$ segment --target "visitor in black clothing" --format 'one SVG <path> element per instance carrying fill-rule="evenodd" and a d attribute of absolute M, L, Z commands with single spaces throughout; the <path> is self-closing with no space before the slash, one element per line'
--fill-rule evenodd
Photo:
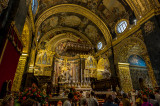
<path fill-rule="evenodd" d="M 112 95 L 109 95 L 107 98 L 106 104 L 105 102 L 103 105 L 104 106 L 118 106 L 115 104 L 113 104 L 113 100 Z"/>

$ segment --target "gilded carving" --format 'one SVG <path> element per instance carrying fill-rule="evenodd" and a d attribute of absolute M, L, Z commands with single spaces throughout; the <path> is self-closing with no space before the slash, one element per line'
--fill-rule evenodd
<path fill-rule="evenodd" d="M 31 26 L 29 22 L 30 22 L 29 18 L 27 16 L 24 26 L 23 31 L 21 36 L 22 40 L 22 41 L 24 45 L 23 49 L 22 54 L 20 57 L 17 69 L 16 70 L 16 71 L 13 83 L 12 90 L 13 91 L 19 91 L 21 84 L 23 74 L 24 74 L 26 62 L 28 55 L 29 49 L 31 45 L 30 43 L 31 41 Z"/>
<path fill-rule="evenodd" d="M 154 23 L 150 21 L 149 21 L 145 23 L 144 28 L 146 35 L 150 34 L 152 31 L 153 33 L 153 31 L 155 27 Z"/>
<path fill-rule="evenodd" d="M 5 10 L 8 6 L 8 4 L 9 0 L 1 0 L 0 3 L 0 15 L 2 12 L 4 8 Z"/>
<path fill-rule="evenodd" d="M 65 31 L 72 32 L 77 34 L 79 36 L 90 44 L 92 45 L 91 41 L 83 34 L 80 32 L 72 28 L 62 27 L 58 28 L 55 28 L 51 30 L 42 36 L 42 37 L 39 42 L 39 46 L 40 44 L 43 40 L 45 40 L 49 39 L 49 40 L 53 37 L 55 36 L 51 35 L 57 32 L 58 30 L 60 32 L 61 30 L 62 32 Z"/>
<path fill-rule="evenodd" d="M 133 88 L 130 74 L 129 64 L 125 63 L 118 63 L 118 67 L 119 71 L 118 72 L 120 80 L 120 83 L 123 91 L 127 93 L 128 92 L 133 90 Z"/>
<path fill-rule="evenodd" d="M 153 87 L 156 86 L 155 77 L 153 73 L 154 73 L 152 67 L 150 63 L 149 65 L 150 61 L 149 58 L 145 58 L 148 57 L 147 52 L 146 46 L 145 45 L 143 41 L 138 38 L 134 37 L 131 37 L 126 39 L 115 47 L 114 48 L 115 54 L 114 52 L 115 56 L 115 61 L 116 63 L 120 62 L 124 63 L 128 63 L 128 59 L 131 55 L 135 54 L 141 56 L 142 56 L 142 57 L 145 61 L 147 65 L 147 67 L 149 71 L 149 76 L 150 76 L 152 81 Z"/>
<path fill-rule="evenodd" d="M 71 4 L 60 4 L 62 5 L 58 5 L 50 8 L 41 14 L 36 22 L 36 35 L 37 37 L 38 30 L 43 21 L 47 19 L 50 16 L 57 13 L 64 12 L 70 12 L 77 13 L 88 18 L 89 19 L 94 23 L 96 24 L 99 29 L 100 29 L 106 40 L 109 45 L 110 45 L 110 42 L 112 41 L 110 41 L 112 38 L 108 29 L 104 22 L 96 15 L 87 9 L 83 7 L 77 5 Z"/>
<path fill-rule="evenodd" d="M 30 29 L 29 22 L 28 18 L 26 18 L 26 23 L 25 21 L 24 27 L 22 33 L 21 37 L 22 35 L 21 39 L 22 38 L 23 45 L 24 43 L 23 51 L 21 52 L 25 53 L 29 53 L 28 52 L 30 45 L 29 45 L 31 37 L 30 39 L 30 31 L 31 33 Z"/>
<path fill-rule="evenodd" d="M 136 37 L 142 40 L 143 42 L 144 40 L 142 33 L 142 30 L 137 31 L 134 35 L 133 33 L 132 37 Z"/>
<path fill-rule="evenodd" d="M 18 92 L 20 89 L 21 85 L 22 77 L 24 73 L 26 62 L 27 56 L 20 56 L 20 57 L 17 69 L 16 70 L 15 77 L 14 78 L 12 87 L 12 91 L 14 91 Z"/>
<path fill-rule="evenodd" d="M 148 13 L 153 9 L 155 5 L 155 1 L 143 0 L 126 0 L 126 1 L 130 6 L 135 13 L 135 14 L 137 17 L 137 19 L 139 19 L 144 16 Z"/>
<path fill-rule="evenodd" d="M 97 80 L 106 79 L 110 79 L 111 75 L 110 64 L 108 58 L 104 59 L 105 58 L 100 58 L 97 65 Z"/>

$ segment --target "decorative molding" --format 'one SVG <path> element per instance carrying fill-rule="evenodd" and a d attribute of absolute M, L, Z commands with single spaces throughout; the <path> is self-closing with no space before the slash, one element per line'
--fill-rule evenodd
<path fill-rule="evenodd" d="M 46 39 L 46 37 L 48 37 L 52 34 L 56 33 L 58 31 L 67 31 L 72 32 L 77 34 L 85 40 L 88 41 L 92 46 L 93 44 L 91 42 L 85 35 L 78 31 L 72 28 L 64 27 L 61 27 L 53 29 L 48 32 L 44 34 L 38 43 L 38 47 L 42 41 Z"/>
<path fill-rule="evenodd" d="M 12 89 L 12 91 L 18 92 L 20 89 L 22 78 L 25 68 L 27 57 L 28 56 L 22 56 L 24 55 L 20 56 L 19 62 L 18 65 L 15 75 L 13 82 Z"/>
<path fill-rule="evenodd" d="M 115 28 L 115 32 L 117 36 L 120 36 L 127 32 L 128 29 L 130 25 L 128 20 L 126 19 L 121 19 L 117 22 L 116 23 Z M 121 21 L 126 21 L 127 23 L 126 29 L 121 33 L 118 33 L 117 31 L 117 27 L 120 22 L 123 22 Z"/>
<path fill-rule="evenodd" d="M 38 30 L 43 21 L 52 15 L 57 13 L 64 12 L 72 12 L 83 15 L 84 16 L 91 20 L 92 22 L 96 24 L 99 29 L 100 29 L 104 36 L 108 44 L 109 45 L 110 45 L 112 37 L 107 27 L 103 21 L 95 14 L 89 10 L 81 6 L 73 4 L 60 4 L 62 5 L 58 5 L 50 8 L 44 12 L 40 15 L 36 22 L 36 38 L 37 36 Z"/>
<path fill-rule="evenodd" d="M 124 63 L 128 63 L 128 58 L 132 55 L 134 54 L 137 55 L 141 56 L 145 61 L 145 62 L 147 65 L 149 72 L 149 74 L 151 78 L 153 86 L 154 87 L 156 86 L 155 77 L 153 73 L 154 73 L 152 68 L 152 64 L 151 66 L 149 58 L 150 57 L 146 58 L 148 55 L 146 47 L 143 41 L 138 38 L 134 37 L 130 37 L 126 39 L 122 41 L 123 42 L 114 47 L 115 63 L 121 62 Z"/>
<path fill-rule="evenodd" d="M 119 68 L 118 75 L 120 79 L 120 82 L 122 89 L 124 92 L 128 92 L 133 90 L 132 82 L 130 73 L 129 64 L 127 63 L 118 63 L 118 70 Z"/>
<path fill-rule="evenodd" d="M 149 21 L 144 24 L 144 28 L 146 35 L 151 34 L 149 33 L 153 32 L 155 27 L 154 22 Z"/>
<path fill-rule="evenodd" d="M 143 38 L 142 30 L 139 30 L 132 35 L 130 36 L 135 37 L 136 37 L 142 40 L 143 42 L 144 40 L 144 36 Z"/>

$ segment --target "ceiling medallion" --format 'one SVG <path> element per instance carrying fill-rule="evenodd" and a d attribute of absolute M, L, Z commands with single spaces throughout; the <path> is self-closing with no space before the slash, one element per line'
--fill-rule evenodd
<path fill-rule="evenodd" d="M 147 35 L 151 33 L 152 31 L 153 33 L 154 27 L 155 27 L 153 22 L 149 21 L 146 23 L 145 22 L 144 28 L 145 32 Z"/>

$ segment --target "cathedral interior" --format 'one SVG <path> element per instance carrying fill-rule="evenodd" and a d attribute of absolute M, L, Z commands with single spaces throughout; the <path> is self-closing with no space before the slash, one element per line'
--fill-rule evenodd
<path fill-rule="evenodd" d="M 131 91 L 134 89 L 139 90 L 145 87 L 152 88 L 160 86 L 160 0 L 2 0 L 0 3 L 0 91 L 3 92 L 3 86 L 6 81 L 11 82 L 11 91 L 17 92 L 32 85 L 32 83 L 36 83 L 40 88 L 45 86 L 46 84 L 49 85 L 52 93 L 58 93 L 58 87 L 60 90 L 69 87 L 73 87 L 82 90 L 106 91 L 109 89 L 115 90 L 117 86 L 125 92 Z"/>

